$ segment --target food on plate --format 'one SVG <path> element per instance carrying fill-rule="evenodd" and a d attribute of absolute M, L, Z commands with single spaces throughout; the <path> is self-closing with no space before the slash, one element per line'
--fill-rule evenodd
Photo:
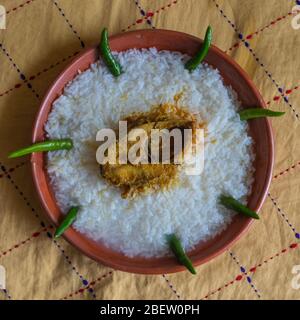
<path fill-rule="evenodd" d="M 148 134 L 145 140 L 145 149 L 146 163 L 132 164 L 133 163 L 120 164 L 119 157 L 119 153 L 115 164 L 107 163 L 101 166 L 101 175 L 113 185 L 123 190 L 122 196 L 125 198 L 134 197 L 139 194 L 160 189 L 169 187 L 176 184 L 176 179 L 182 166 L 174 160 L 183 154 L 185 148 L 192 148 L 192 143 L 196 143 L 196 129 L 204 126 L 196 121 L 196 117 L 184 109 L 172 104 L 162 104 L 146 112 L 138 112 L 126 117 L 122 120 L 127 122 L 128 135 L 135 130 L 142 129 Z M 151 145 L 151 140 L 154 130 L 164 130 L 167 129 L 171 132 L 175 129 L 179 129 L 182 134 L 182 142 L 180 150 L 175 150 L 174 143 L 170 147 L 169 153 L 170 157 L 169 162 L 162 158 L 162 142 L 158 147 L 158 158 L 156 163 L 151 162 L 151 153 L 148 149 Z M 185 143 L 188 139 L 184 136 L 188 128 L 192 131 L 191 144 Z M 126 152 L 128 151 L 133 142 L 126 142 Z M 120 144 L 118 141 L 117 146 L 118 151 Z"/>
<path fill-rule="evenodd" d="M 240 120 L 238 113 L 241 107 L 236 94 L 230 87 L 225 86 L 219 72 L 205 63 L 200 64 L 192 73 L 185 69 L 185 64 L 191 57 L 177 52 L 161 51 L 152 48 L 140 50 L 132 49 L 124 52 L 113 53 L 123 67 L 123 73 L 118 77 L 114 77 L 101 59 L 82 72 L 66 86 L 64 92 L 54 103 L 45 128 L 49 139 L 68 137 L 73 140 L 76 147 L 67 152 L 48 152 L 47 169 L 51 185 L 61 211 L 67 213 L 71 207 L 81 206 L 73 226 L 76 230 L 105 245 L 128 256 L 155 257 L 170 255 L 170 247 L 165 238 L 167 234 L 175 234 L 186 252 L 193 249 L 197 245 L 214 237 L 227 227 L 236 213 L 220 204 L 219 200 L 220 194 L 229 194 L 245 205 L 251 190 L 254 169 L 253 162 L 255 157 L 252 139 L 248 131 L 248 123 Z M 205 124 L 204 169 L 201 175 L 187 175 L 184 170 L 177 171 L 175 180 L 175 186 L 159 188 L 154 192 L 139 193 L 134 197 L 121 198 L 121 190 L 102 176 L 95 155 L 99 144 L 95 141 L 97 132 L 103 128 L 111 128 L 117 130 L 120 119 L 127 119 L 133 128 L 140 126 L 152 127 L 154 121 L 145 122 L 145 115 L 150 116 L 154 106 L 175 105 L 178 110 L 185 110 L 188 114 L 199 118 L 199 123 Z M 111 179 L 117 176 L 121 183 L 129 180 L 126 175 L 132 171 L 126 171 L 125 180 L 123 175 L 110 175 Z M 138 177 L 145 173 L 132 168 L 134 172 L 133 176 Z M 160 117 L 162 127 L 167 126 Z"/>
<path fill-rule="evenodd" d="M 171 250 L 181 264 L 192 273 L 197 274 L 186 253 L 200 243 L 211 239 L 227 227 L 236 213 L 259 220 L 258 214 L 245 206 L 252 187 L 254 171 L 255 148 L 245 120 L 266 117 L 280 116 L 285 113 L 256 108 L 243 110 L 235 92 L 225 85 L 218 71 L 204 62 L 212 42 L 212 28 L 208 26 L 201 50 L 192 58 L 178 52 L 162 51 L 152 48 L 139 50 L 133 49 L 117 53 L 110 50 L 107 29 L 103 29 L 100 46 L 101 59 L 84 72 L 78 70 L 78 75 L 65 87 L 64 91 L 53 104 L 45 129 L 48 140 L 14 152 L 8 156 L 14 158 L 34 152 L 49 151 L 47 165 L 48 176 L 59 207 L 67 215 L 55 232 L 55 238 L 60 237 L 72 224 L 75 229 L 96 241 L 100 241 L 109 247 L 130 257 L 159 257 L 169 255 Z M 127 121 L 127 135 L 142 130 L 146 133 L 145 140 L 153 142 L 152 130 L 179 130 L 182 134 L 182 145 L 179 150 L 171 143 L 169 162 L 165 161 L 162 143 L 157 144 L 158 163 L 124 163 L 120 161 L 123 152 L 128 156 L 128 149 L 135 143 L 126 140 L 125 152 L 121 146 L 123 142 L 117 128 L 119 121 Z M 104 128 L 113 128 L 113 133 L 117 135 L 117 163 L 105 163 L 98 165 L 95 155 L 98 145 L 96 140 L 97 132 Z M 202 174 L 192 175 L 183 170 L 186 164 L 182 156 L 186 150 L 194 150 L 197 141 L 195 133 L 199 129 L 205 130 L 204 141 L 205 164 Z M 185 144 L 186 130 L 191 132 L 190 143 Z M 145 159 L 152 160 L 152 148 Z"/>

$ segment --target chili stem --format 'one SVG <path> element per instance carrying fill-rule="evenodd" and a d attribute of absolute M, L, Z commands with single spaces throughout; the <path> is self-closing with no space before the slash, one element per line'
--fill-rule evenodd
<path fill-rule="evenodd" d="M 58 238 L 72 225 L 76 218 L 79 210 L 79 207 L 74 207 L 70 209 L 70 210 L 60 225 L 56 230 L 54 236 L 56 238 Z"/>
<path fill-rule="evenodd" d="M 259 217 L 257 213 L 245 206 L 235 199 L 233 197 L 221 195 L 220 200 L 221 204 L 225 206 L 227 208 L 235 211 L 248 217 L 255 219 L 259 219 Z"/>
<path fill-rule="evenodd" d="M 69 150 L 73 148 L 73 143 L 71 139 L 63 139 L 61 140 L 50 140 L 42 142 L 36 143 L 28 147 L 23 148 L 9 154 L 8 158 L 16 158 L 20 157 L 36 152 L 56 151 L 57 150 Z"/>
<path fill-rule="evenodd" d="M 170 247 L 172 251 L 176 257 L 178 261 L 188 269 L 191 273 L 195 275 L 196 274 L 196 270 L 195 270 L 191 261 L 186 254 L 184 250 L 180 241 L 175 234 L 171 234 L 166 237 Z"/>

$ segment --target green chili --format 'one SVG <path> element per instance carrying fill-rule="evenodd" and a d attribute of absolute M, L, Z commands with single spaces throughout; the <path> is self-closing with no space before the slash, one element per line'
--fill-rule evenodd
<path fill-rule="evenodd" d="M 11 154 L 7 157 L 12 158 L 22 157 L 22 156 L 36 152 L 54 151 L 59 150 L 68 150 L 72 149 L 73 145 L 73 143 L 71 139 L 64 139 L 60 140 L 50 140 L 42 142 L 36 143 L 28 147 L 24 148 L 21 149 L 11 153 Z"/>
<path fill-rule="evenodd" d="M 74 207 L 70 209 L 70 210 L 60 225 L 56 230 L 54 236 L 55 238 L 59 238 L 72 224 L 75 220 L 77 216 L 79 209 L 79 207 Z"/>
<path fill-rule="evenodd" d="M 239 112 L 240 119 L 243 121 L 257 118 L 268 117 L 279 117 L 284 115 L 286 113 L 284 112 L 276 112 L 271 110 L 260 108 L 248 108 L 250 109 L 246 109 Z"/>
<path fill-rule="evenodd" d="M 240 203 L 240 202 L 229 196 L 225 196 L 223 194 L 220 198 L 221 204 L 225 206 L 226 208 L 231 209 L 235 211 L 248 217 L 250 217 L 254 219 L 259 219 L 259 217 L 257 213 Z"/>
<path fill-rule="evenodd" d="M 116 60 L 111 52 L 109 45 L 108 36 L 108 32 L 106 28 L 104 28 L 102 32 L 100 47 L 101 54 L 104 61 L 111 73 L 116 77 L 118 77 L 122 72 L 122 68 L 118 61 Z"/>
<path fill-rule="evenodd" d="M 191 59 L 185 64 L 185 68 L 190 71 L 192 71 L 196 69 L 203 61 L 207 55 L 212 42 L 212 27 L 210 26 L 208 26 L 205 37 L 204 42 L 200 51 Z"/>
<path fill-rule="evenodd" d="M 191 261 L 186 254 L 184 250 L 180 241 L 175 234 L 171 234 L 166 236 L 167 240 L 172 251 L 175 255 L 178 261 L 188 269 L 192 274 L 196 274 L 196 270 L 195 270 Z"/>

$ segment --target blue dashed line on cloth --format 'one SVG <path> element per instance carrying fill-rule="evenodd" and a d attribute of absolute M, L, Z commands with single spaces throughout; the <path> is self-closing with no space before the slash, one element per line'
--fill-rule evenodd
<path fill-rule="evenodd" d="M 285 103 L 287 103 L 298 120 L 299 120 L 299 115 L 293 106 L 289 101 L 288 97 L 285 96 L 283 88 L 281 87 L 273 77 L 271 73 L 267 70 L 265 66 L 261 61 L 261 60 L 250 46 L 249 42 L 245 40 L 243 35 L 231 21 L 228 17 L 220 7 L 216 0 L 212 0 L 215 4 L 215 5 L 221 14 L 232 27 L 238 35 L 239 39 L 243 42 L 245 46 L 250 52 L 254 58 L 256 62 L 260 65 L 265 73 L 275 86 L 280 93 L 283 98 Z"/>
<path fill-rule="evenodd" d="M 54 243 L 61 252 L 63 255 L 65 259 L 72 269 L 77 275 L 80 279 L 84 286 L 87 287 L 89 284 L 88 280 L 85 279 L 72 264 L 72 263 L 68 255 L 66 255 L 65 251 L 61 246 L 56 240 L 53 240 Z M 90 289 L 92 290 L 88 290 L 93 297 L 95 299 L 96 299 L 96 295 L 93 289 L 91 287 Z M 51 238 L 52 240 L 52 236 L 49 232 L 49 234 Z"/>
<path fill-rule="evenodd" d="M 24 75 L 20 69 L 16 64 L 6 49 L 3 45 L 4 44 L 0 43 L 0 47 L 3 53 L 4 53 L 18 73 L 20 78 L 27 86 L 36 97 L 37 98 L 39 98 L 39 94 L 35 91 L 32 85 L 27 79 L 25 75 Z"/>
<path fill-rule="evenodd" d="M 78 33 L 74 28 L 72 24 L 71 24 L 69 20 L 66 16 L 64 11 L 63 10 L 59 5 L 57 1 L 53 0 L 52 1 L 58 10 L 61 15 L 64 19 L 70 28 L 71 30 L 78 39 L 80 42 L 82 48 L 86 47 L 85 46 L 85 44 L 81 38 Z"/>
<path fill-rule="evenodd" d="M 271 195 L 272 194 L 268 193 L 268 196 L 271 200 L 274 206 L 276 207 L 277 211 L 282 217 L 291 229 L 295 235 L 296 238 L 299 239 L 300 239 L 300 233 L 296 231 L 295 227 L 291 224 L 287 216 L 283 211 L 278 205 L 276 201 Z"/>
<path fill-rule="evenodd" d="M 140 11 L 140 14 L 144 17 L 146 17 L 146 13 L 144 9 L 141 6 L 138 0 L 134 0 L 134 1 L 136 5 Z M 152 23 L 152 18 L 147 18 L 146 23 L 147 21 L 147 24 L 151 26 L 154 30 L 155 28 Z"/>
<path fill-rule="evenodd" d="M 41 227 L 45 227 L 45 223 L 43 222 L 33 206 L 30 203 L 28 199 L 20 189 L 11 176 L 7 171 L 7 170 L 4 165 L 0 162 L 0 166 L 1 170 L 5 173 L 5 175 L 25 202 L 27 206 L 31 209 L 31 211 L 40 222 Z M 58 241 L 54 240 L 51 233 L 47 232 L 46 234 L 49 239 L 53 242 L 62 254 L 64 258 L 78 277 L 79 277 L 81 281 L 85 287 L 89 285 L 89 282 L 80 274 L 76 268 L 72 263 L 70 259 L 66 254 L 64 249 L 62 247 L 58 242 Z M 94 299 L 96 299 L 96 296 L 93 290 L 91 293 Z"/>
<path fill-rule="evenodd" d="M 255 293 L 258 297 L 259 298 L 261 298 L 261 294 L 260 293 L 253 283 L 252 280 L 253 279 L 249 276 L 248 275 L 247 271 L 245 267 L 241 265 L 237 257 L 231 252 L 229 252 L 230 255 L 234 262 L 239 266 L 240 270 L 246 277 L 247 281 Z"/>

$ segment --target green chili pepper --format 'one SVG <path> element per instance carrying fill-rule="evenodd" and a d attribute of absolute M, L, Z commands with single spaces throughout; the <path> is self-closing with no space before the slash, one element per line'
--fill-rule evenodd
<path fill-rule="evenodd" d="M 175 255 L 178 261 L 188 269 L 191 273 L 195 275 L 196 274 L 196 270 L 195 270 L 191 261 L 186 254 L 184 250 L 180 241 L 175 234 L 171 234 L 166 236 L 167 240 L 172 251 Z"/>
<path fill-rule="evenodd" d="M 54 236 L 56 238 L 58 238 L 72 225 L 76 218 L 79 210 L 79 207 L 72 207 L 61 224 L 56 230 Z"/>
<path fill-rule="evenodd" d="M 104 28 L 102 32 L 100 47 L 101 54 L 104 61 L 111 73 L 116 77 L 120 76 L 122 72 L 122 68 L 118 61 L 116 60 L 111 52 L 109 45 L 108 38 L 108 32 L 106 28 Z"/>
<path fill-rule="evenodd" d="M 208 26 L 205 37 L 203 45 L 200 51 L 191 59 L 185 64 L 185 68 L 190 71 L 192 71 L 196 69 L 203 61 L 207 55 L 212 42 L 212 27 L 210 26 Z"/>
<path fill-rule="evenodd" d="M 222 195 L 220 198 L 221 204 L 225 206 L 226 208 L 231 209 L 239 213 L 252 218 L 255 219 L 259 219 L 259 217 L 257 213 L 245 206 L 238 201 L 231 197 Z"/>
<path fill-rule="evenodd" d="M 61 140 L 50 140 L 42 142 L 36 143 L 28 147 L 24 148 L 21 149 L 11 153 L 8 157 L 11 158 L 15 158 L 19 157 L 36 152 L 54 151 L 57 150 L 69 150 L 73 148 L 73 143 L 71 139 L 63 139 Z"/>
<path fill-rule="evenodd" d="M 246 109 L 239 112 L 240 119 L 243 121 L 257 118 L 268 117 L 279 117 L 284 115 L 286 113 L 284 112 L 276 112 L 271 110 L 260 108 L 249 108 L 251 109 Z"/>

